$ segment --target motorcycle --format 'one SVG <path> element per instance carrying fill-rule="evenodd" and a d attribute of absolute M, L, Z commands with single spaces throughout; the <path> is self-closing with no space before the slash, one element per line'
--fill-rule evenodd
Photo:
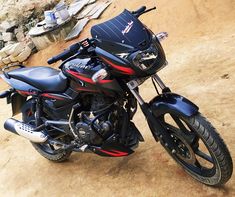
<path fill-rule="evenodd" d="M 174 93 L 162 81 L 157 72 L 167 65 L 165 54 L 160 41 L 168 35 L 163 32 L 156 35 L 141 22 L 138 17 L 157 8 L 147 9 L 143 6 L 135 11 L 124 10 L 121 14 L 103 23 L 91 27 L 92 38 L 83 40 L 72 45 L 62 53 L 48 60 L 48 65 L 63 60 L 59 70 L 48 67 L 26 67 L 18 64 L 16 69 L 11 66 L 3 68 L 1 78 L 10 85 L 10 89 L 1 93 L 0 98 L 6 98 L 9 105 L 11 103 L 13 116 L 22 113 L 22 122 L 12 118 L 7 119 L 4 124 L 5 129 L 29 140 L 34 148 L 46 159 L 56 162 L 62 162 L 69 158 L 71 152 L 94 153 L 101 156 L 112 157 L 130 156 L 144 139 L 133 121 L 138 105 L 145 116 L 151 132 L 155 140 L 160 143 L 177 163 L 184 168 L 187 173 L 200 182 L 209 185 L 218 186 L 224 184 L 230 179 L 233 169 L 232 160 L 228 148 L 216 130 L 207 119 L 200 114 L 198 106 L 182 96 Z M 146 102 L 139 93 L 139 86 L 147 80 L 151 78 L 156 95 L 150 102 Z"/>

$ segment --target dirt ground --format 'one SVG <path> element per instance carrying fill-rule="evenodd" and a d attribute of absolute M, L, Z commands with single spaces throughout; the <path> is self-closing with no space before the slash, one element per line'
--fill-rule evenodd
<path fill-rule="evenodd" d="M 4 131 L 3 126 L 1 126 L 0 141 L 0 196 L 121 196 L 201 196 L 205 197 L 224 196 L 235 196 L 235 180 L 234 175 L 225 186 L 218 188 L 207 187 L 190 178 L 166 153 L 161 146 L 154 141 L 147 126 L 143 115 L 139 111 L 134 119 L 145 139 L 145 143 L 142 143 L 133 155 L 123 158 L 104 158 L 91 154 L 73 154 L 68 162 L 57 164 L 49 162 L 40 156 L 31 146 L 29 142 L 24 139 Z M 193 101 L 200 107 L 200 111 L 211 121 L 221 134 L 230 149 L 233 159 L 235 155 L 235 123 L 234 119 L 235 109 L 235 13 L 235 0 L 177 0 L 173 1 L 137 0 L 130 1 L 116 0 L 102 16 L 99 22 L 107 19 L 117 14 L 125 8 L 133 10 L 144 4 L 150 7 L 156 5 L 159 9 L 140 18 L 155 32 L 162 31 L 169 31 L 169 37 L 163 44 L 170 64 L 163 70 L 159 74 L 166 83 L 173 91 L 183 95 Z M 30 58 L 27 65 L 46 65 L 46 59 L 57 53 L 70 44 L 61 42 L 54 45 Z M 0 125 L 11 115 L 9 106 L 7 106 L 5 100 L 0 100 Z M 148 82 L 141 86 L 141 91 L 146 99 L 152 98 L 155 94 L 150 83 Z M 82 34 L 79 39 L 89 36 L 89 28 L 98 21 L 93 21 Z M 1 80 L 1 89 L 7 88 Z"/>

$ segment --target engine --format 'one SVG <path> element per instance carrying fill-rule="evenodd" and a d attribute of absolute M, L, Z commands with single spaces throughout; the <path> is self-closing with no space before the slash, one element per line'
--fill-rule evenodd
<path fill-rule="evenodd" d="M 105 97 L 104 97 L 100 95 L 96 95 L 91 98 L 89 98 L 90 100 L 89 111 L 82 112 L 80 115 L 79 121 L 76 125 L 76 132 L 82 141 L 88 144 L 97 145 L 101 144 L 104 140 L 108 138 L 118 130 L 119 124 L 118 124 L 120 117 L 120 106 L 111 99 L 113 98 Z M 86 101 L 88 102 L 88 97 Z"/>

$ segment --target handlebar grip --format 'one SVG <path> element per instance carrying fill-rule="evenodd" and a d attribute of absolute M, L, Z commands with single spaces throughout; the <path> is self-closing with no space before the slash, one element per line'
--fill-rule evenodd
<path fill-rule="evenodd" d="M 53 56 L 52 58 L 48 59 L 47 63 L 50 64 L 52 64 L 56 62 Z"/>
<path fill-rule="evenodd" d="M 69 50 L 72 52 L 77 52 L 80 48 L 81 47 L 80 43 L 76 43 L 72 45 L 69 47 Z"/>
<path fill-rule="evenodd" d="M 141 7 L 132 13 L 135 14 L 139 14 L 145 11 L 146 10 L 146 6 L 143 6 Z"/>
<path fill-rule="evenodd" d="M 50 64 L 57 62 L 57 61 L 66 59 L 72 55 L 70 50 L 65 50 L 65 51 L 56 56 L 53 57 L 48 60 L 47 63 Z"/>
<path fill-rule="evenodd" d="M 77 53 L 77 52 L 80 48 L 80 44 L 78 43 L 76 43 L 72 45 L 71 44 L 70 48 L 61 53 L 56 56 L 52 57 L 53 58 L 48 59 L 47 63 L 50 64 L 52 64 L 60 60 L 64 60 L 72 56 Z"/>

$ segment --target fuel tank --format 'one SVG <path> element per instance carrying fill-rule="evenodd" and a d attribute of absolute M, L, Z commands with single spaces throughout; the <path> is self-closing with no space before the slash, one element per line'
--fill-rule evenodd
<path fill-rule="evenodd" d="M 78 92 L 94 93 L 98 93 L 105 94 L 109 96 L 116 96 L 118 93 L 119 95 L 124 93 L 123 90 L 116 79 L 109 75 L 104 79 L 97 81 L 99 82 L 95 82 L 92 80 L 92 76 L 98 71 L 103 68 L 105 68 L 105 65 L 100 62 L 97 61 L 90 58 L 86 58 L 80 59 L 74 59 L 70 61 L 65 63 L 63 67 L 63 72 L 67 77 L 71 79 L 71 84 L 70 84 L 72 89 Z"/>

